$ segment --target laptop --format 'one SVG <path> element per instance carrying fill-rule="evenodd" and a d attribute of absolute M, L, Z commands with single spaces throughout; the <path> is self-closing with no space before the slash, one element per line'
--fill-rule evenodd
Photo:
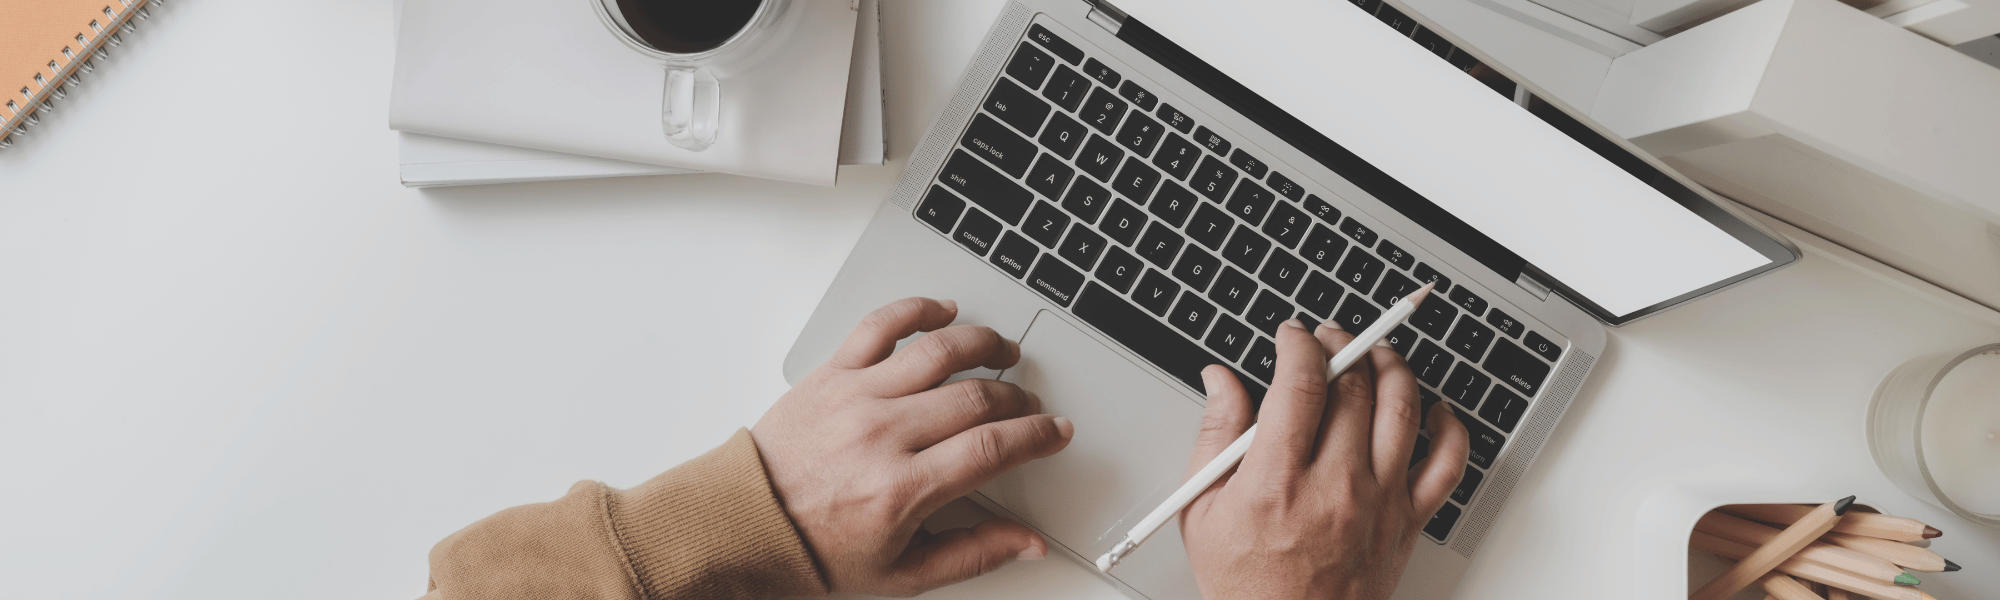
<path fill-rule="evenodd" d="M 950 98 L 789 353 L 784 370 L 794 384 L 829 356 L 864 314 L 895 299 L 916 296 L 956 299 L 962 323 L 986 325 L 1021 342 L 1022 362 L 1002 373 L 973 371 L 960 377 L 998 377 L 1040 394 L 1046 411 L 1071 418 L 1077 431 L 1067 450 L 1010 472 L 980 490 L 972 499 L 1045 534 L 1055 551 L 1088 565 L 1180 484 L 1203 411 L 1202 367 L 1223 363 L 1260 399 L 1274 371 L 1274 329 L 1290 317 L 1358 331 L 1422 282 L 1437 282 L 1437 292 L 1389 339 L 1420 379 L 1424 403 L 1452 402 L 1472 437 L 1463 482 L 1425 526 L 1395 598 L 1448 598 L 1607 343 L 1607 328 L 1658 313 L 1796 260 L 1793 246 L 1396 0 L 1279 0 L 1223 4 L 1186 0 L 1014 0 L 1005 6 Z M 1135 599 L 1198 599 L 1178 530 L 1169 525 L 1103 577 Z"/>

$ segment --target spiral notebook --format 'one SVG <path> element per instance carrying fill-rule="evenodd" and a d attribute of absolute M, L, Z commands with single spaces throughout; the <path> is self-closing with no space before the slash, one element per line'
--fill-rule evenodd
<path fill-rule="evenodd" d="M 160 3 L 154 0 L 0 0 L 0 84 L 6 84 L 4 108 L 0 108 L 0 148 L 12 147 L 16 137 L 31 135 L 31 130 L 43 117 L 60 109 L 58 105 L 75 88 L 81 86 L 82 76 L 95 70 L 94 60 L 108 57 L 111 48 L 123 43 L 121 33 L 138 29 L 134 21 L 150 18 L 148 7 Z"/>

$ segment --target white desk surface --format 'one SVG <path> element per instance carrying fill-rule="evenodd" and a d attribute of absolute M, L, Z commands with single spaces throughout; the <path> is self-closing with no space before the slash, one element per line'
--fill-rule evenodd
<path fill-rule="evenodd" d="M 504 507 L 555 498 L 579 478 L 629 486 L 705 450 L 756 419 L 785 388 L 779 361 L 958 74 L 999 1 L 890 2 L 884 7 L 893 165 L 845 169 L 836 189 L 697 175 L 413 191 L 396 185 L 396 138 L 383 124 L 392 55 L 387 3 L 189 0 L 166 7 L 25 143 L 0 153 L 0 578 L 1 598 L 411 598 L 423 592 L 429 546 L 452 531 Z M 1694 518 L 1674 511 L 1720 489 L 1743 499 L 1822 499 L 1853 493 L 1892 512 L 1922 517 L 1951 532 L 1934 547 L 1970 571 L 1929 577 L 1939 598 L 1978 598 L 2000 587 L 2000 531 L 1977 531 L 1892 488 L 1867 459 L 1861 413 L 1878 378 L 1910 355 L 2000 340 L 2000 321 L 1946 309 L 1818 253 L 1799 264 L 1694 305 L 1618 330 L 1593 379 L 1493 530 L 1460 598 L 1592 598 L 1642 595 L 1641 531 Z M 1079 566 L 1056 560 L 1011 566 L 934 597 L 1117 598 Z"/>

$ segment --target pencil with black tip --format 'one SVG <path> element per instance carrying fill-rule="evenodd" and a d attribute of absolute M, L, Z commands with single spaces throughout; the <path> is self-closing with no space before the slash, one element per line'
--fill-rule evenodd
<path fill-rule="evenodd" d="M 1879 538 L 1833 531 L 1822 536 L 1821 541 L 1881 558 L 1904 568 L 1922 572 L 1952 572 L 1960 570 L 1960 566 L 1930 550 L 1908 544 Z"/>
<path fill-rule="evenodd" d="M 1871 513 L 1856 512 L 1842 519 L 1833 531 L 1886 539 L 1901 542 L 1910 542 L 1941 537 L 1942 531 L 1914 519 Z M 1745 518 L 1781 525 L 1792 524 L 1815 508 L 1804 505 L 1770 504 L 1724 505 L 1720 510 Z"/>
<path fill-rule="evenodd" d="M 1834 526 L 1848 510 L 1855 498 L 1849 497 L 1814 508 L 1770 541 L 1757 548 L 1730 569 L 1690 595 L 1691 600 L 1720 600 L 1735 594 L 1797 553 Z"/>
<path fill-rule="evenodd" d="M 1842 570 L 1795 558 L 1780 563 L 1774 570 L 1799 578 L 1821 583 L 1857 594 L 1883 600 L 1937 600 L 1914 587 L 1903 587 L 1872 581 Z M 1697 531 L 1690 535 L 1690 546 L 1695 549 L 1716 554 L 1725 558 L 1742 559 L 1755 551 L 1755 547 Z"/>
<path fill-rule="evenodd" d="M 1794 556 L 1801 559 L 1848 571 L 1867 578 L 1903 585 L 1916 585 L 1921 582 L 1886 559 L 1815 540 Z M 1712 512 L 1703 516 L 1696 526 L 1696 530 L 1748 545 L 1761 545 L 1774 539 L 1781 532 L 1769 526 L 1719 512 Z"/>

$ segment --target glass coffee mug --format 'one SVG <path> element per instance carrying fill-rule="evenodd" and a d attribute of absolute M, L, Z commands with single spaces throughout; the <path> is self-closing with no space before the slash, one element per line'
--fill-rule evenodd
<path fill-rule="evenodd" d="M 697 152 L 715 144 L 720 128 L 720 80 L 747 69 L 770 52 L 795 19 L 790 17 L 793 0 L 589 0 L 607 28 L 630 48 L 663 64 L 666 72 L 663 94 L 662 125 L 669 143 Z"/>

